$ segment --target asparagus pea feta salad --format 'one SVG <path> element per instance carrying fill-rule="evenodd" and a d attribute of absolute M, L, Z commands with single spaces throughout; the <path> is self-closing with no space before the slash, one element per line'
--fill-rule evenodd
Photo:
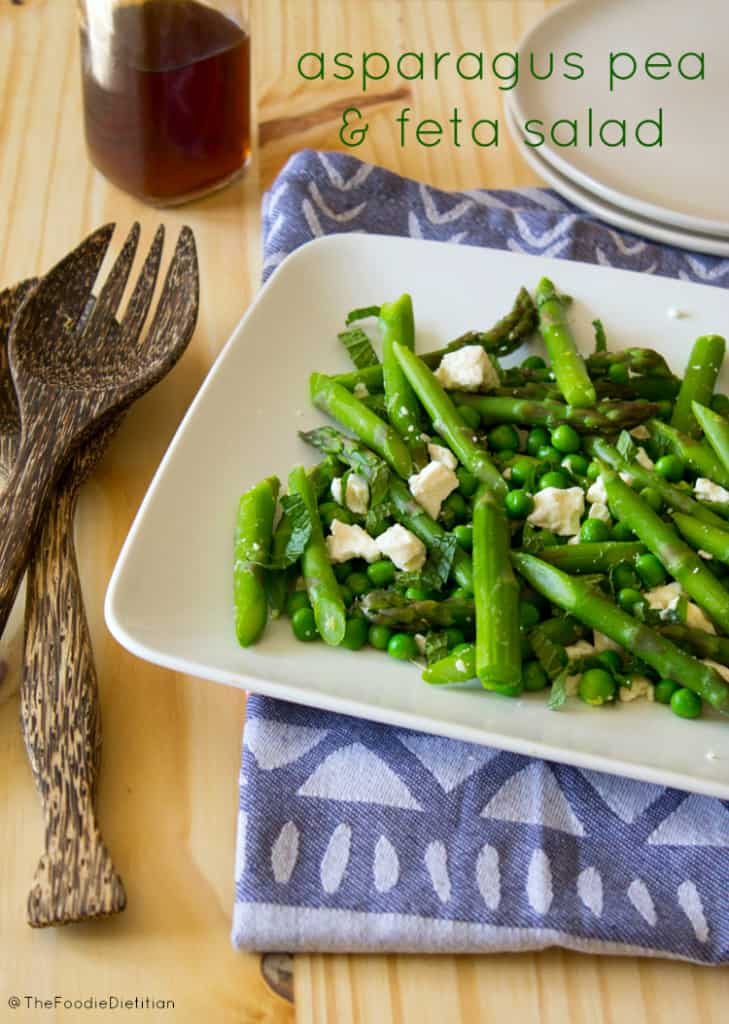
<path fill-rule="evenodd" d="M 342 375 L 311 374 L 310 400 L 335 423 L 299 433 L 322 457 L 310 471 L 299 465 L 290 472 L 286 495 L 273 475 L 240 497 L 235 543 L 234 594 L 236 637 L 243 647 L 258 641 L 269 617 L 288 616 L 297 639 L 358 650 L 368 644 L 392 657 L 425 665 L 422 676 L 429 685 L 479 683 L 485 690 L 511 697 L 542 690 L 555 710 L 573 696 L 592 706 L 604 706 L 643 698 L 667 705 L 681 718 L 697 718 L 705 705 L 729 714 L 729 397 L 714 392 L 725 351 L 725 339 L 713 334 L 695 340 L 682 380 L 653 348 L 612 349 L 601 321 L 594 321 L 594 352 L 582 358 L 569 323 L 569 300 L 545 277 L 531 294 L 522 287 L 507 315 L 488 331 L 469 331 L 438 351 L 418 354 L 411 296 L 350 312 L 340 338 L 355 367 Z M 505 367 L 500 362 L 539 332 L 549 360 L 531 354 L 518 366 Z M 381 355 L 360 323 L 376 317 Z"/>

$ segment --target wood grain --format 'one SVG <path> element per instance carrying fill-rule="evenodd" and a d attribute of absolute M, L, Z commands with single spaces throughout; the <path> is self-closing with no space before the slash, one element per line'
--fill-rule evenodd
<path fill-rule="evenodd" d="M 260 272 L 259 197 L 291 154 L 304 146 L 338 147 L 338 119 L 316 117 L 300 130 L 265 140 L 244 180 L 200 203 L 164 213 L 169 232 L 191 223 L 198 243 L 203 301 L 196 336 L 171 378 L 138 404 L 80 497 L 77 530 L 80 568 L 98 668 L 105 737 L 98 810 L 105 834 L 127 884 L 129 903 L 125 915 L 56 932 L 30 930 L 24 922 L 24 903 L 42 836 L 33 784 L 18 727 L 19 615 L 14 612 L 3 640 L 12 668 L 0 691 L 0 942 L 0 1007 L 11 992 L 66 995 L 147 994 L 176 999 L 175 1013 L 145 1014 L 140 1019 L 247 1024 L 291 1024 L 294 1009 L 266 985 L 258 957 L 232 952 L 229 941 L 239 757 L 245 698 L 237 691 L 163 671 L 134 658 L 114 644 L 103 626 L 102 599 L 114 560 L 164 449 L 210 365 L 258 287 Z M 301 1022 L 461 1022 L 509 1020 L 524 1024 L 661 1024 L 680 1013 L 682 1024 L 716 1024 L 727 1015 L 729 972 L 664 962 L 626 961 L 555 952 L 506 957 L 298 956 L 295 963 L 296 1013 Z M 141 221 L 143 243 L 150 240 L 160 215 L 117 191 L 92 170 L 83 157 L 73 0 L 30 0 L 23 6 L 0 5 L 0 201 L 0 284 L 4 285 L 47 268 L 98 223 Z M 433 49 L 505 49 L 552 4 L 534 0 L 256 0 L 253 10 L 253 52 L 259 121 L 272 122 L 316 112 L 353 92 L 300 82 L 294 60 L 303 49 Z M 405 100 L 387 100 L 383 87 L 381 107 L 370 107 L 372 132 L 357 155 L 445 188 L 532 185 L 537 180 L 506 139 L 495 152 L 399 149 L 391 118 Z M 450 80 L 444 84 L 412 83 L 413 106 L 425 115 L 446 117 L 455 102 L 468 117 L 500 109 L 501 97 L 491 87 L 473 88 Z M 36 1022 L 38 1014 L 18 1009 L 12 1020 Z M 69 1021 L 69 1013 L 47 1011 L 42 1020 Z M 105 1020 L 108 1014 L 88 1010 L 83 1020 Z"/>

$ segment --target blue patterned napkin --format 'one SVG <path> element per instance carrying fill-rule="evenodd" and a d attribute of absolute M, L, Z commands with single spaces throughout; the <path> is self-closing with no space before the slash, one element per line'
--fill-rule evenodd
<path fill-rule="evenodd" d="M 676 956 L 704 963 L 729 962 L 729 804 L 709 798 L 253 696 L 249 700 L 241 774 L 233 942 L 237 946 L 264 950 L 462 952 L 529 950 L 555 945 L 591 952 Z M 441 192 L 340 154 L 301 152 L 291 159 L 267 196 L 264 211 L 264 272 L 267 276 L 294 248 L 324 233 L 361 231 L 413 236 L 571 258 L 729 287 L 729 261 L 664 247 L 613 231 L 546 190 Z"/>

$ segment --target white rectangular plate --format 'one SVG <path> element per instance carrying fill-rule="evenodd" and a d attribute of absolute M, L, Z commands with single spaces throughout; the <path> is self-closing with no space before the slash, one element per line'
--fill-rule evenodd
<path fill-rule="evenodd" d="M 114 636 L 134 654 L 171 669 L 300 703 L 694 791 L 729 798 L 729 722 L 708 717 L 692 723 L 676 718 L 666 708 L 641 702 L 605 710 L 592 709 L 573 699 L 558 713 L 547 711 L 543 694 L 512 700 L 473 690 L 429 687 L 421 681 L 419 670 L 371 649 L 358 653 L 295 641 L 288 621 L 273 623 L 255 649 L 242 650 L 235 641 L 232 611 L 232 540 L 238 496 L 260 478 L 276 472 L 284 483 L 293 464 L 316 462 L 316 453 L 298 439 L 297 431 L 321 423 L 323 418 L 308 402 L 308 378 L 310 371 L 339 372 L 351 368 L 336 336 L 347 310 L 409 291 L 413 297 L 421 352 L 439 346 L 468 329 L 488 327 L 507 310 L 520 285 L 532 288 L 545 273 L 574 298 L 573 322 L 584 345 L 591 345 L 591 319 L 600 316 L 615 347 L 647 345 L 660 349 L 677 370 L 682 370 L 692 341 L 701 333 L 729 331 L 729 295 L 721 289 L 592 265 L 426 241 L 352 234 L 322 238 L 298 250 L 279 267 L 237 328 L 189 410 L 154 479 L 120 555 L 107 593 L 106 620 Z M 671 319 L 666 313 L 671 306 L 687 311 L 686 319 Z"/>

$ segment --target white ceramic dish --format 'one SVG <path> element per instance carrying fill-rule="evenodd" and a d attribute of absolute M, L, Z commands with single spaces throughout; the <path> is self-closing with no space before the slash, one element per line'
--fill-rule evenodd
<path fill-rule="evenodd" d="M 507 94 L 509 107 L 521 124 L 534 117 L 549 125 L 561 118 L 580 118 L 581 131 L 586 124 L 582 113 L 592 106 L 596 125 L 608 118 L 626 118 L 630 126 L 647 117 L 655 117 L 660 106 L 664 112 L 664 146 L 646 149 L 633 141 L 624 148 L 588 147 L 584 131 L 578 148 L 562 148 L 549 141 L 538 149 L 542 157 L 563 175 L 607 202 L 643 217 L 686 230 L 729 238 L 729 207 L 724 169 L 729 163 L 729 137 L 725 130 L 729 99 L 729 64 L 726 60 L 726 43 L 729 38 L 729 4 L 724 0 L 639 0 L 578 0 L 555 9 L 529 31 L 519 45 L 523 69 L 527 69 L 530 51 L 535 53 L 543 66 L 550 51 L 556 56 L 572 51 L 583 54 L 585 77 L 573 82 L 555 74 L 546 81 L 538 81 L 524 71 L 517 86 Z M 679 78 L 674 69 L 664 80 L 653 80 L 640 72 L 640 63 L 657 50 L 667 53 L 674 65 L 681 54 L 691 51 L 705 52 L 705 80 L 690 81 Z M 636 76 L 609 89 L 608 65 L 610 52 L 629 51 L 640 61 Z M 686 75 L 696 74 L 690 58 L 684 66 Z M 628 69 L 627 60 L 616 67 Z"/>
<path fill-rule="evenodd" d="M 413 294 L 421 350 L 433 348 L 467 329 L 491 324 L 507 309 L 520 284 L 532 286 L 546 273 L 575 298 L 574 321 L 578 334 L 589 344 L 592 317 L 601 316 L 610 337 L 622 345 L 658 344 L 675 366 L 681 366 L 696 334 L 729 328 L 729 294 L 719 289 L 579 263 L 427 241 L 351 234 L 327 237 L 299 249 L 279 267 L 235 331 L 188 412 L 155 477 L 119 557 L 106 598 L 106 620 L 114 636 L 134 654 L 174 670 L 296 702 L 723 797 L 729 797 L 729 723 L 706 718 L 693 723 L 680 720 L 661 707 L 641 703 L 600 712 L 572 700 L 564 712 L 549 712 L 539 694 L 517 700 L 495 697 L 475 688 L 456 691 L 426 686 L 415 666 L 399 663 L 372 649 L 359 653 L 296 641 L 286 620 L 273 624 L 257 647 L 242 651 L 235 642 L 231 602 L 232 539 L 238 496 L 251 484 L 274 471 L 285 481 L 292 464 L 316 461 L 314 453 L 297 438 L 296 431 L 323 421 L 307 400 L 307 377 L 313 369 L 336 372 L 349 368 L 336 336 L 347 310 L 408 290 Z M 671 320 L 666 312 L 675 305 L 688 312 L 688 319 Z"/>
<path fill-rule="evenodd" d="M 699 234 L 644 218 L 623 208 L 615 206 L 567 178 L 540 156 L 540 150 L 526 145 L 511 112 L 507 110 L 507 123 L 511 134 L 521 154 L 530 166 L 550 185 L 566 199 L 609 224 L 640 235 L 651 240 L 689 250 L 729 258 L 729 239 L 724 240 L 716 236 Z"/>

